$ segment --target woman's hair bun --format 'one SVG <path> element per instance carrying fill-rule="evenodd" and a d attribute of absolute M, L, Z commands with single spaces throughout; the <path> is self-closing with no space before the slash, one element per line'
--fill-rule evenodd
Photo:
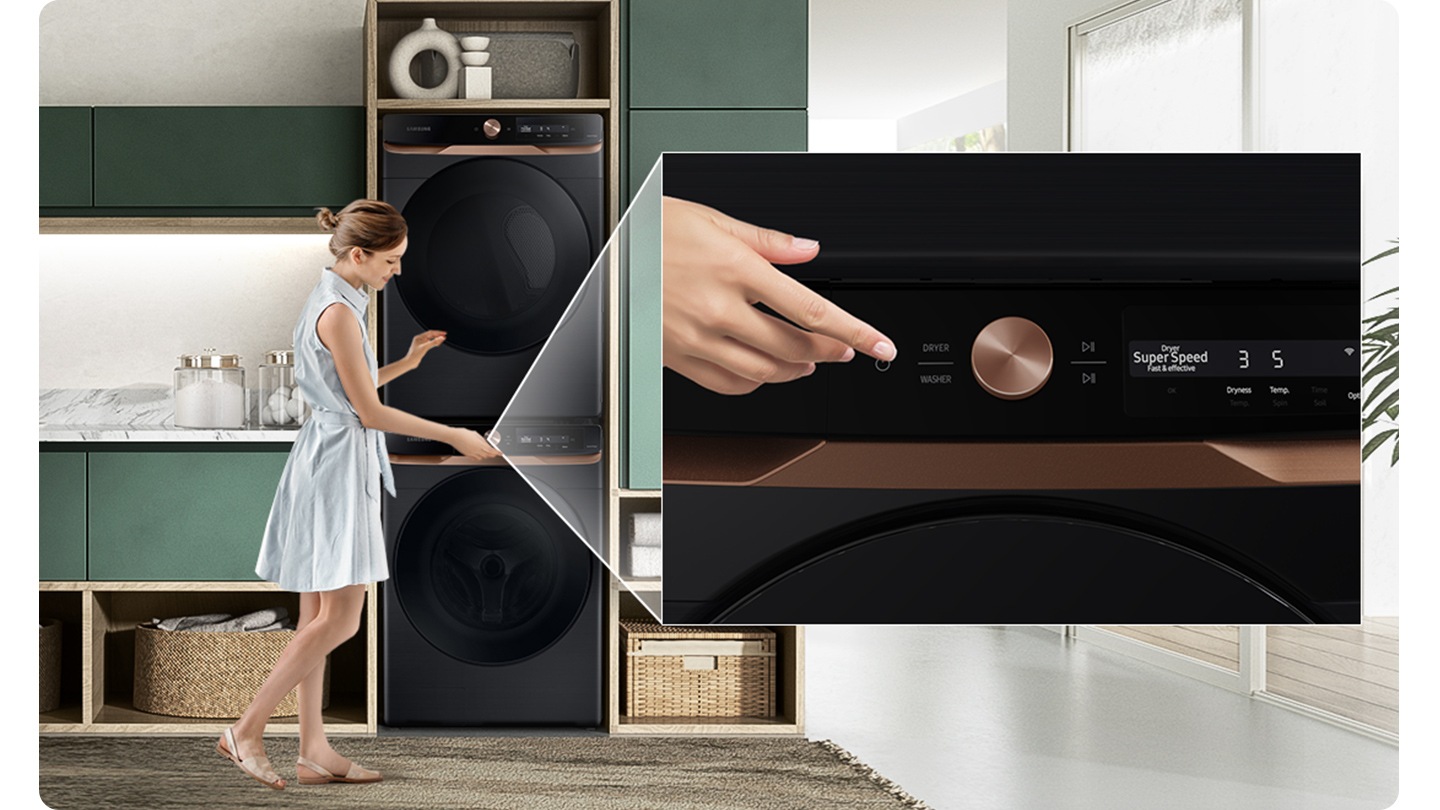
<path fill-rule="evenodd" d="M 339 216 L 325 207 L 320 207 L 317 212 L 316 219 L 321 229 L 327 232 L 333 232 L 339 224 Z"/>

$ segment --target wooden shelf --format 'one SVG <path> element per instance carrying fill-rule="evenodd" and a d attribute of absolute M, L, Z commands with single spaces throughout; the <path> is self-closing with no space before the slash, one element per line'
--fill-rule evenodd
<path fill-rule="evenodd" d="M 297 234 L 318 235 L 322 233 L 313 217 L 39 217 L 40 234 L 263 234 Z"/>
<path fill-rule="evenodd" d="M 62 684 L 62 707 L 39 715 L 39 733 L 165 733 L 184 734 L 217 733 L 230 723 L 224 720 L 167 717 L 135 710 L 130 697 L 133 686 L 133 643 L 125 640 L 137 624 L 157 616 L 256 609 L 282 603 L 296 615 L 299 597 L 267 582 L 200 581 L 55 581 L 39 583 L 42 615 L 57 614 L 77 637 L 76 655 L 62 655 L 62 673 L 75 667 L 69 678 L 80 681 L 79 686 Z M 324 714 L 326 732 L 341 734 L 373 734 L 377 728 L 378 658 L 378 589 L 372 584 L 367 591 L 360 635 L 343 643 L 331 656 L 331 704 Z M 279 733 L 298 733 L 298 722 L 293 717 L 274 720 L 268 728 Z M 75 605 L 67 607 L 62 600 L 74 600 Z"/>
<path fill-rule="evenodd" d="M 621 717 L 619 724 L 611 729 L 612 734 L 625 735 L 801 735 L 804 730 L 794 722 L 782 719 L 746 718 L 698 718 L 690 717 L 668 718 L 643 718 Z"/>
<path fill-rule="evenodd" d="M 657 500 L 661 499 L 662 494 L 662 490 L 645 490 L 625 489 L 621 488 L 617 492 L 618 497 L 622 499 L 646 499 Z"/>
<path fill-rule="evenodd" d="M 233 719 L 214 719 L 171 717 L 139 711 L 127 700 L 110 700 L 102 707 L 88 729 L 95 732 L 172 733 L 218 733 L 233 723 Z M 366 709 L 361 700 L 350 695 L 348 703 L 332 698 L 331 704 L 322 714 L 326 732 L 347 733 L 363 733 L 367 732 Z M 267 733 L 298 733 L 298 720 L 292 716 L 272 719 L 267 725 Z"/>
<path fill-rule="evenodd" d="M 630 590 L 636 592 L 661 592 L 662 579 L 658 578 L 627 578 L 624 582 L 624 586 Z"/>

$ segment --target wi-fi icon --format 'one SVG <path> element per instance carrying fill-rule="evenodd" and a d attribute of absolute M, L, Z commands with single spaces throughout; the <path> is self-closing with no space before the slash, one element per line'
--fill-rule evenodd
<path fill-rule="evenodd" d="M 1344 351 L 1348 356 L 1353 354 L 1355 350 L 1353 347 L 1344 347 Z"/>

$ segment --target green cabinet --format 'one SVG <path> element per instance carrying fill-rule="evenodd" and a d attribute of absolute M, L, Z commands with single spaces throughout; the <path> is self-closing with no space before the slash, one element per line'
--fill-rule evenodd
<path fill-rule="evenodd" d="M 805 151 L 808 139 L 807 118 L 808 0 L 622 0 L 621 11 L 622 196 L 632 201 L 659 156 L 665 151 Z M 660 266 L 657 210 L 654 233 L 644 233 L 640 217 L 633 218 L 626 290 L 625 335 L 626 371 L 622 389 L 621 486 L 633 489 L 658 489 L 661 485 L 661 427 Z M 646 204 L 659 207 L 658 197 Z"/>
<path fill-rule="evenodd" d="M 92 205 L 92 112 L 90 107 L 39 107 L 39 205 L 43 207 L 87 207 Z"/>
<path fill-rule="evenodd" d="M 302 214 L 319 205 L 338 207 L 364 195 L 364 116 L 362 107 L 99 107 L 94 110 L 94 204 L 98 207 L 180 209 L 293 209 Z"/>
<path fill-rule="evenodd" d="M 629 103 L 632 108 L 805 108 L 807 92 L 808 6 L 806 0 L 631 0 L 629 31 Z"/>
<path fill-rule="evenodd" d="M 805 151 L 807 143 L 807 114 L 805 110 L 633 110 L 630 115 L 629 148 L 631 189 L 637 192 L 656 160 L 664 151 L 729 152 Z"/>
<path fill-rule="evenodd" d="M 288 453 L 278 451 L 150 452 L 136 451 L 100 451 L 88 453 L 89 580 L 256 580 L 254 568 L 267 518 Z"/>
<path fill-rule="evenodd" d="M 39 580 L 81 581 L 87 579 L 86 564 L 86 454 L 82 452 L 57 452 L 39 454 Z"/>

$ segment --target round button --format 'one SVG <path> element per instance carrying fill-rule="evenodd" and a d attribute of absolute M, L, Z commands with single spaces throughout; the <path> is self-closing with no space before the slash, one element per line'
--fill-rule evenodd
<path fill-rule="evenodd" d="M 875 368 L 882 373 L 888 371 L 891 366 L 890 361 L 880 360 L 875 360 Z"/>
<path fill-rule="evenodd" d="M 972 349 L 972 370 L 977 380 L 986 391 L 1000 399 L 1017 400 L 1031 396 L 1043 387 L 1050 375 L 1053 364 L 1053 350 L 1047 335 L 1041 327 L 1027 319 L 1013 316 L 998 319 L 986 326 L 975 339 Z"/>
<path fill-rule="evenodd" d="M 483 130 L 486 137 L 493 140 L 501 133 L 501 123 L 497 120 L 492 118 L 486 120 L 483 125 Z"/>

